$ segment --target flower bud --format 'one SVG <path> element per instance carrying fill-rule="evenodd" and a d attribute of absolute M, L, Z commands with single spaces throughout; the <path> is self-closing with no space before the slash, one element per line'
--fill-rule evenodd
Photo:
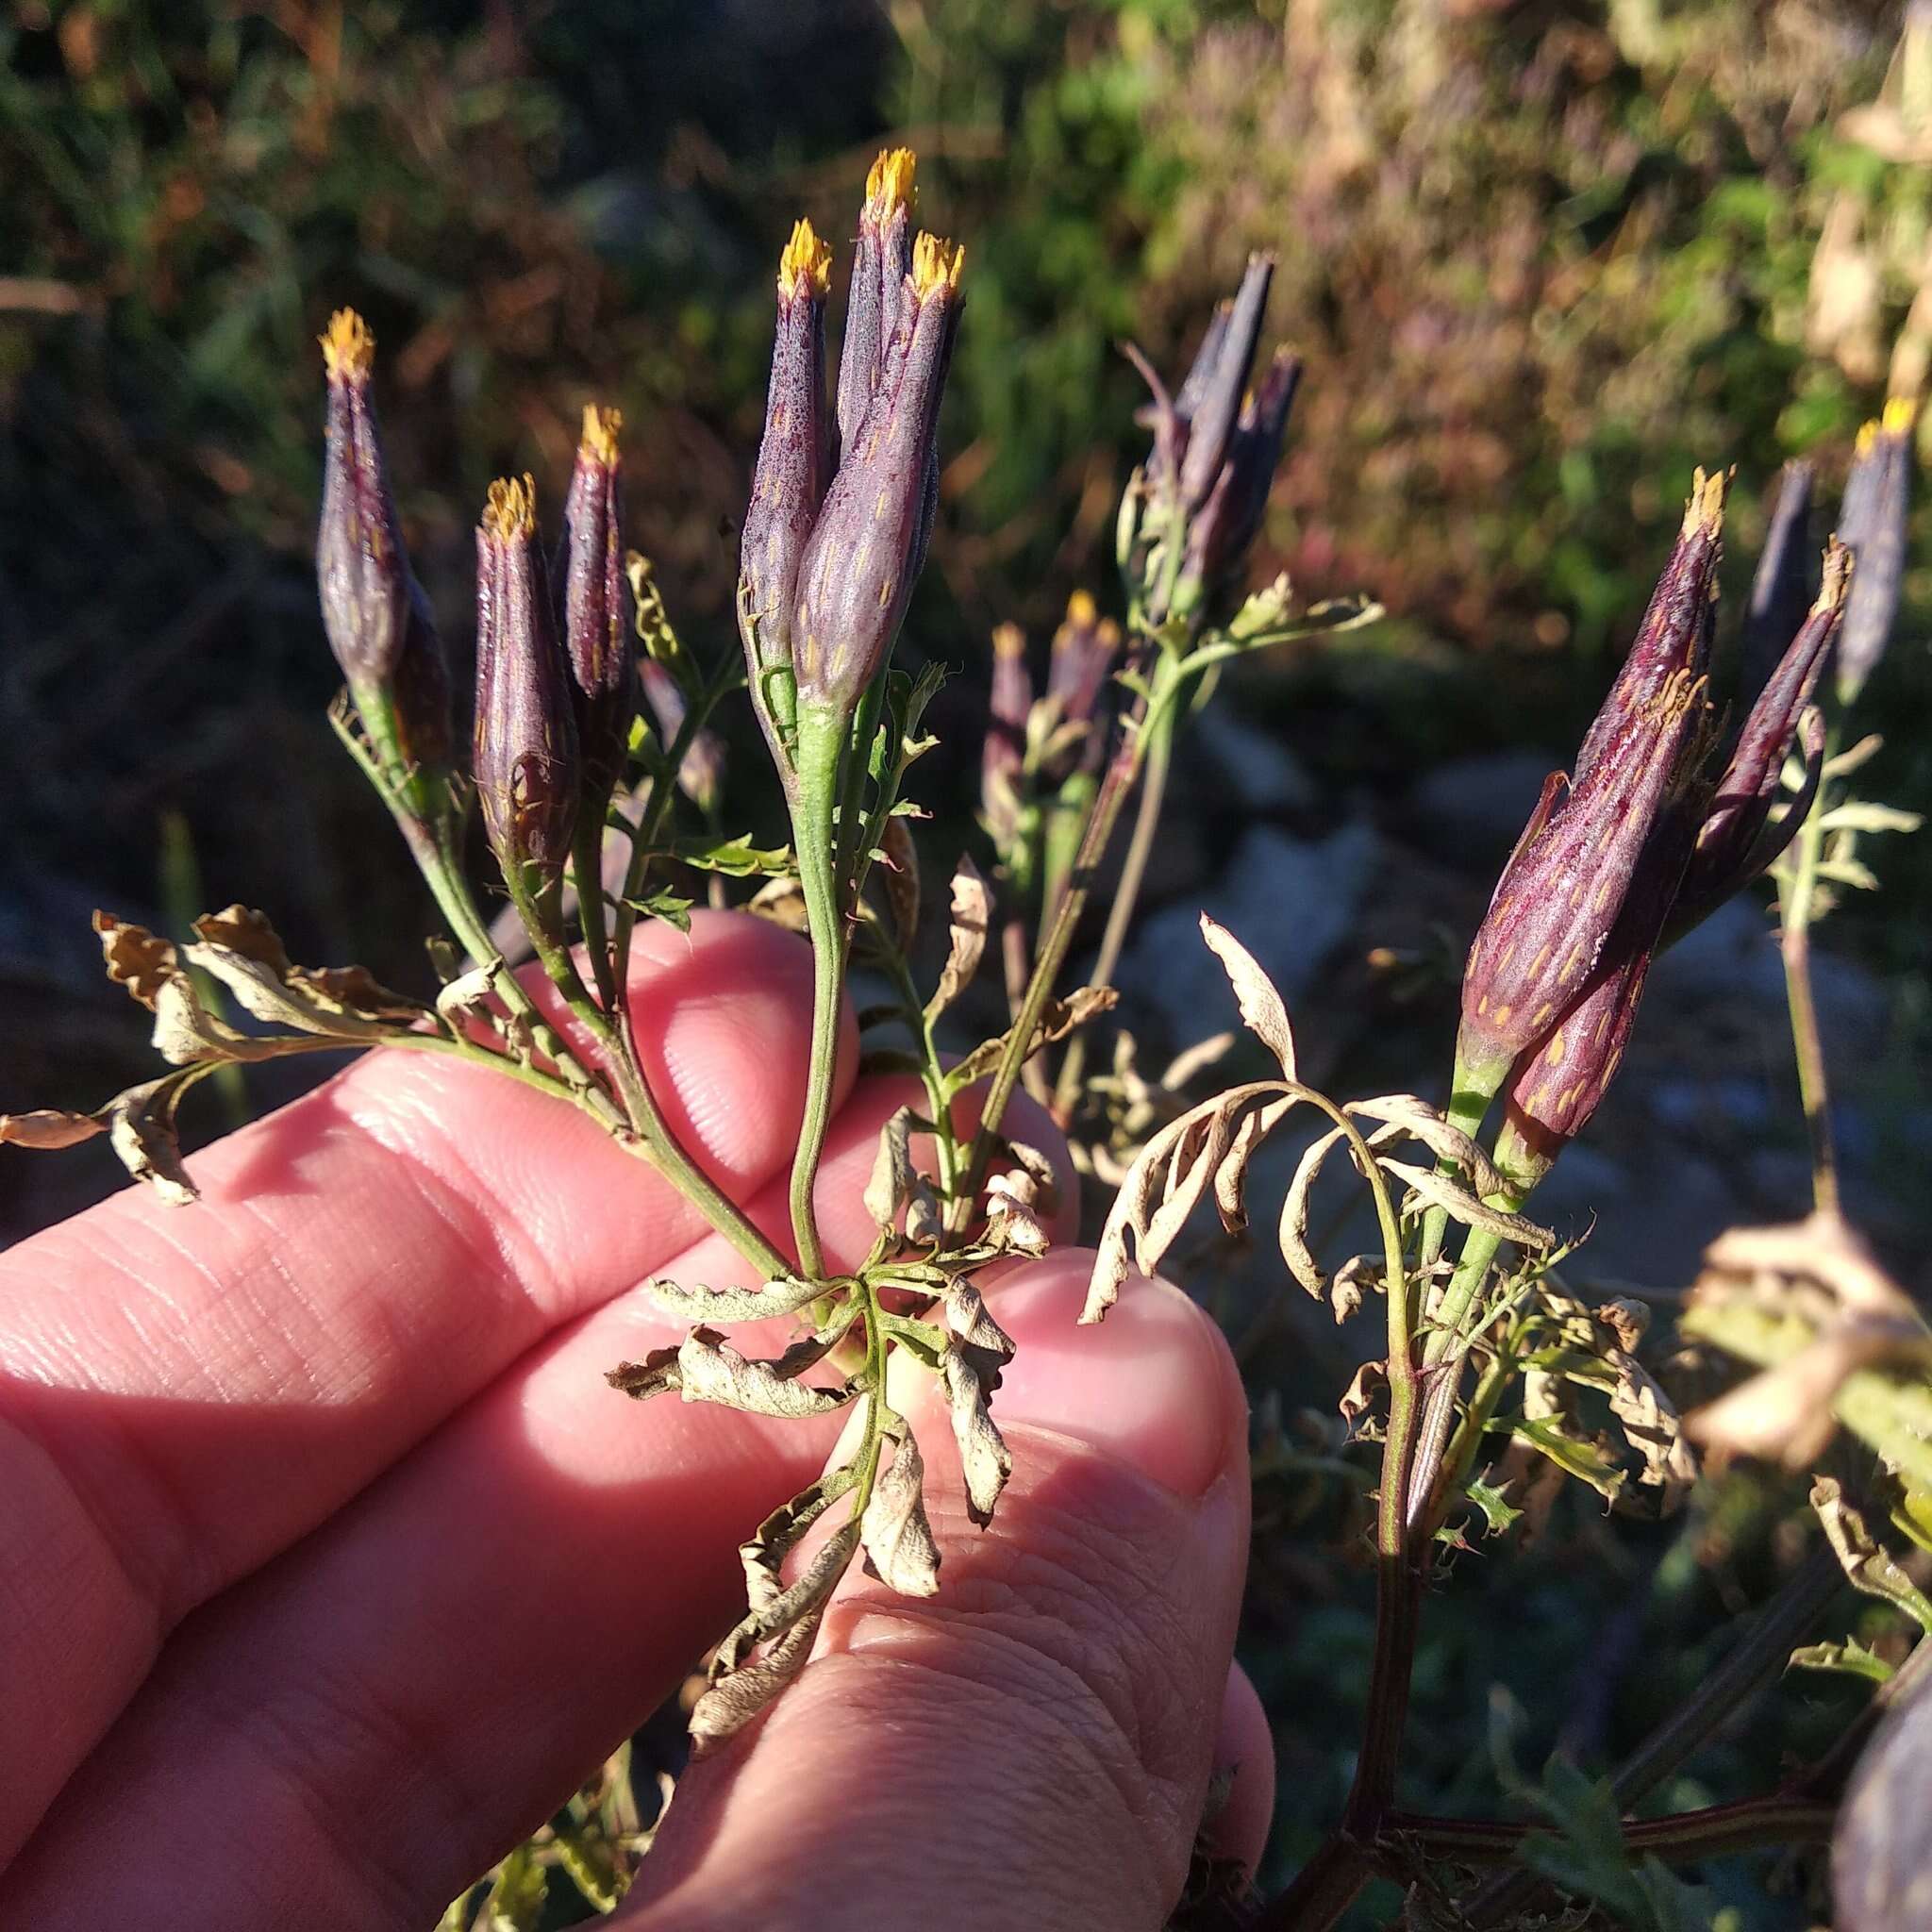
<path fill-rule="evenodd" d="M 793 658 L 800 704 L 847 715 L 886 664 L 929 537 L 936 483 L 936 420 L 959 312 L 958 284 L 964 251 L 925 233 L 915 242 L 912 271 L 902 285 L 895 325 L 869 407 L 841 462 L 800 559 Z"/>
<path fill-rule="evenodd" d="M 1740 684 L 1746 691 L 1763 689 L 1786 648 L 1803 624 L 1817 589 L 1816 554 L 1808 540 L 1814 473 L 1809 462 L 1786 462 L 1753 581 L 1740 635 Z"/>
<path fill-rule="evenodd" d="M 439 774 L 447 771 L 452 756 L 451 688 L 446 658 L 426 593 L 412 575 L 408 580 L 408 604 L 403 644 L 392 676 L 391 715 L 396 745 L 406 767 L 420 773 Z"/>
<path fill-rule="evenodd" d="M 722 792 L 726 755 L 723 741 L 709 727 L 700 727 L 693 735 L 679 767 L 677 781 L 682 792 L 708 814 L 716 808 Z M 683 728 L 688 707 L 675 675 L 664 665 L 647 657 L 639 665 L 645 697 L 661 741 L 668 754 Z"/>
<path fill-rule="evenodd" d="M 409 573 L 369 391 L 375 341 L 358 313 L 338 309 L 321 340 L 327 388 L 327 441 L 322 512 L 317 542 L 318 585 L 325 633 L 354 693 L 379 691 L 390 683 L 404 646 L 409 605 Z"/>
<path fill-rule="evenodd" d="M 1283 348 L 1276 351 L 1258 389 L 1244 399 L 1227 455 L 1209 495 L 1190 525 L 1185 561 L 1176 595 L 1176 607 L 1187 610 L 1237 575 L 1260 527 L 1279 463 L 1287 422 L 1301 374 L 1300 359 Z"/>
<path fill-rule="evenodd" d="M 849 289 L 838 383 L 837 429 L 842 447 L 855 441 L 871 401 L 895 325 L 904 283 L 912 267 L 911 216 L 916 205 L 916 156 L 908 148 L 882 151 L 869 171 Z"/>
<path fill-rule="evenodd" d="M 625 769 L 629 727 L 635 707 L 635 677 L 622 537 L 621 459 L 617 441 L 623 419 L 617 409 L 585 407 L 582 435 L 565 504 L 557 575 L 587 810 L 600 818 Z"/>
<path fill-rule="evenodd" d="M 570 677 L 554 626 L 553 607 L 536 528 L 534 485 L 527 477 L 492 482 L 476 535 L 478 564 L 475 778 L 488 841 L 507 880 L 535 894 L 559 878 L 570 851 L 581 784 Z"/>
<path fill-rule="evenodd" d="M 1850 554 L 1835 541 L 1825 551 L 1821 591 L 1746 717 L 1728 761 L 1704 807 L 1692 854 L 1669 921 L 1673 939 L 1686 933 L 1768 868 L 1795 834 L 1805 815 L 1804 803 L 1787 805 L 1782 820 L 1771 822 L 1783 765 L 1800 733 L 1800 725 L 1841 627 L 1855 578 Z M 1822 754 L 1822 740 L 1811 749 L 1811 763 Z"/>
<path fill-rule="evenodd" d="M 1033 704 L 1033 685 L 1025 659 L 1025 638 L 1018 625 L 1005 623 L 994 629 L 991 640 L 993 656 L 990 693 L 990 721 L 982 750 L 981 813 L 996 851 L 1005 858 L 1018 833 L 1022 808 L 1021 791 L 1027 725 Z"/>
<path fill-rule="evenodd" d="M 1106 757 L 1108 708 L 1103 702 L 1108 676 L 1123 641 L 1120 626 L 1111 619 L 1099 619 L 1093 598 L 1084 591 L 1075 591 L 1069 598 L 1065 618 L 1054 635 L 1047 695 L 1058 701 L 1060 721 L 1085 724 L 1088 728 L 1078 747 L 1078 757 L 1065 759 L 1063 769 L 1049 770 L 1047 776 L 1058 783 L 1074 769 L 1095 772 Z"/>
<path fill-rule="evenodd" d="M 830 425 L 825 414 L 824 315 L 831 251 L 801 219 L 781 257 L 777 281 L 777 318 L 764 431 L 741 535 L 738 615 L 754 698 L 762 720 L 765 712 L 762 674 L 794 661 L 792 628 L 800 562 L 831 475 Z"/>
<path fill-rule="evenodd" d="M 1899 610 L 1905 565 L 1916 405 L 1906 398 L 1889 400 L 1880 420 L 1862 428 L 1842 498 L 1838 535 L 1857 560 L 1839 643 L 1837 679 L 1839 700 L 1849 707 L 1885 653 Z"/>
<path fill-rule="evenodd" d="M 1699 475 L 1685 526 L 1627 661 L 1585 741 L 1573 782 L 1554 773 L 1501 878 L 1466 965 L 1457 1054 L 1458 1089 L 1491 1093 L 1513 1059 L 1541 1040 L 1602 965 L 1606 947 L 1654 834 L 1682 795 L 1702 757 L 1709 608 L 1719 554 L 1723 494 Z"/>
<path fill-rule="evenodd" d="M 1272 256 L 1250 256 L 1241 284 L 1224 321 L 1217 313 L 1217 326 L 1211 326 L 1174 408 L 1185 431 L 1185 441 L 1177 481 L 1183 504 L 1191 511 L 1204 503 L 1221 473 L 1247 387 L 1274 265 Z"/>

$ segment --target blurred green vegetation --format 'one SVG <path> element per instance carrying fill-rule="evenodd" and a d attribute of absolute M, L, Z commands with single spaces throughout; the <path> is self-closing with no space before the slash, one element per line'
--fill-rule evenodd
<path fill-rule="evenodd" d="M 1571 744 L 1660 566 L 1693 463 L 1740 465 L 1728 578 L 1742 589 L 1778 462 L 1815 450 L 1828 494 L 1891 372 L 1916 387 L 1932 331 L 1912 319 L 1932 236 L 1932 180 L 1897 108 L 1894 7 L 1712 0 L 503 0 L 8 2 L 0 36 L 0 708 L 12 771 L 0 828 L 0 1104 L 92 1104 L 146 1065 L 137 1016 L 97 982 L 84 910 L 98 899 L 141 917 L 162 900 L 162 823 L 219 897 L 271 906 L 293 950 L 420 979 L 424 912 L 384 823 L 322 722 L 336 678 L 316 620 L 308 552 L 319 487 L 319 330 L 335 305 L 361 308 L 382 344 L 377 388 L 412 549 L 458 654 L 466 647 L 470 525 L 491 475 L 527 468 L 560 490 L 586 398 L 625 408 L 633 529 L 691 637 L 728 650 L 736 525 L 761 416 L 772 268 L 794 213 L 848 237 L 866 164 L 888 138 L 919 148 L 924 221 L 967 242 L 969 306 L 950 390 L 941 530 L 908 629 L 912 646 L 974 668 L 993 622 L 1048 629 L 1074 585 L 1108 591 L 1113 506 L 1143 440 L 1123 335 L 1172 368 L 1252 247 L 1280 255 L 1271 325 L 1309 365 L 1257 571 L 1287 567 L 1308 594 L 1366 589 L 1398 618 L 1345 666 L 1293 667 L 1317 724 L 1298 724 L 1287 682 L 1253 693 L 1324 778 L 1396 782 L 1422 762 L 1510 738 Z M 1454 1805 L 1491 1783 L 1467 1714 L 1491 1696 L 1495 1747 L 1534 1764 L 1559 1736 L 1551 1686 L 1585 1678 L 1609 1576 L 1628 1700 L 1577 1718 L 1578 1742 L 1601 1758 L 1666 1708 L 1790 1553 L 1787 1497 L 1732 1484 L 1691 1524 L 1616 1536 L 1579 1507 L 1527 1567 L 1466 1557 L 1422 1660 L 1414 1796 Z M 1303 1715 L 1283 1760 L 1290 1859 L 1346 1787 L 1368 1639 L 1358 1576 L 1338 1575 L 1287 1480 L 1264 1482 L 1252 1659 L 1270 1705 Z M 1924 566 L 1908 578 L 1908 615 L 1861 720 L 1891 738 L 1860 790 L 1924 809 L 1932 800 Z M 1932 864 L 1893 842 L 1882 902 L 1826 929 L 1890 970 L 1903 1024 L 1931 1033 Z M 1746 1790 L 1782 1746 L 1815 1749 L 1842 1709 L 1808 1685 L 1792 1722 L 1748 1711 L 1678 1798 Z M 978 679 L 941 700 L 962 823 Z M 33 1220 L 64 1210 L 75 1169 L 36 1162 Z M 1804 1923 L 1798 1902 L 1754 1895 L 1752 1926 Z M 1543 1713 L 1517 1737 L 1509 1700 Z"/>

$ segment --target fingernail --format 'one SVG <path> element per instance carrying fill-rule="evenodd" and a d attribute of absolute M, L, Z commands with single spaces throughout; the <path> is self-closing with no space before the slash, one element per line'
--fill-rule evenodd
<path fill-rule="evenodd" d="M 1232 1461 L 1246 1428 L 1245 1399 L 1224 1342 L 1206 1313 L 1167 1283 L 1131 1278 L 1104 1324 L 1078 1326 L 1091 1257 L 1072 1251 L 993 1280 L 984 1288 L 989 1308 L 1017 1345 L 991 1406 L 999 1425 L 1026 1424 L 1074 1437 L 1114 1456 L 1162 1487 L 1191 1500 L 1203 1496 Z"/>

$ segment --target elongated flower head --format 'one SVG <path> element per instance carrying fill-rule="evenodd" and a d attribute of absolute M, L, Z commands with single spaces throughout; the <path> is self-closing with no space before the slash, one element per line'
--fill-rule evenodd
<path fill-rule="evenodd" d="M 1705 662 L 1708 648 L 1708 610 L 1718 559 L 1723 491 L 1712 502 L 1700 473 L 1691 510 L 1632 652 L 1584 744 L 1573 782 L 1554 773 L 1504 873 L 1471 951 L 1463 986 L 1457 1088 L 1491 1093 L 1514 1059 L 1544 1037 L 1598 970 L 1646 848 L 1669 809 L 1679 805 L 1707 746 Z"/>
<path fill-rule="evenodd" d="M 1185 443 L 1179 465 L 1179 491 L 1190 510 L 1201 507 L 1220 475 L 1248 386 L 1274 265 L 1272 256 L 1257 255 L 1249 258 L 1239 291 L 1220 326 L 1211 328 L 1176 401 L 1175 410 L 1185 427 Z"/>
<path fill-rule="evenodd" d="M 1224 459 L 1206 502 L 1191 521 L 1177 605 L 1184 609 L 1236 579 L 1259 531 L 1282 452 L 1287 424 L 1300 379 L 1301 362 L 1292 353 L 1281 348 L 1274 355 L 1258 387 L 1244 398 Z"/>
<path fill-rule="evenodd" d="M 1793 460 L 1783 465 L 1765 539 L 1754 575 L 1740 635 L 1740 689 L 1749 693 L 1761 690 L 1803 622 L 1818 589 L 1817 552 L 1808 536 L 1815 475 L 1810 463 Z"/>
<path fill-rule="evenodd" d="M 1857 569 L 1839 642 L 1837 682 L 1840 702 L 1853 704 L 1888 646 L 1900 605 L 1907 548 L 1916 405 L 1906 398 L 1889 400 L 1881 418 L 1861 429 L 1842 501 L 1838 536 L 1857 557 Z"/>
<path fill-rule="evenodd" d="M 619 411 L 591 405 L 585 408 L 582 432 L 565 504 L 558 576 L 587 808 L 600 817 L 623 772 L 636 692 L 631 625 L 624 563 Z"/>
<path fill-rule="evenodd" d="M 1021 810 L 1020 786 L 1024 770 L 1027 725 L 1034 700 L 1033 683 L 1026 662 L 1025 634 L 1016 625 L 1003 624 L 993 630 L 989 726 L 982 746 L 981 811 L 995 848 L 1004 858 L 1018 832 Z"/>
<path fill-rule="evenodd" d="M 1064 618 L 1054 633 L 1047 694 L 1058 701 L 1061 720 L 1088 726 L 1080 744 L 1045 774 L 1050 780 L 1061 780 L 1074 769 L 1096 771 L 1105 758 L 1109 711 L 1104 701 L 1110 674 L 1122 645 L 1123 634 L 1115 620 L 1101 617 L 1091 594 L 1079 589 L 1069 596 Z"/>
<path fill-rule="evenodd" d="M 762 674 L 792 663 L 798 571 L 808 536 L 819 512 L 831 474 L 831 425 L 826 414 L 824 319 L 831 253 L 806 220 L 798 221 L 781 257 L 777 279 L 776 326 L 764 430 L 741 541 L 739 619 L 754 696 L 763 718 Z"/>
<path fill-rule="evenodd" d="M 719 736 L 707 726 L 695 731 L 680 763 L 677 775 L 679 789 L 707 813 L 716 807 L 722 793 L 727 753 Z M 647 656 L 639 664 L 644 696 L 667 753 L 683 729 L 688 709 L 684 694 L 671 670 Z"/>
<path fill-rule="evenodd" d="M 507 879 L 518 875 L 533 893 L 558 879 L 569 856 L 581 783 L 570 675 L 555 629 L 552 600 L 537 532 L 534 484 L 527 477 L 492 482 L 477 531 L 477 689 L 475 735 L 475 778 L 488 841 Z"/>
<path fill-rule="evenodd" d="M 912 217 L 916 209 L 916 157 L 909 148 L 882 150 L 869 171 L 851 274 L 838 381 L 837 425 L 841 445 L 849 445 L 861 425 L 895 328 L 903 284 L 912 266 Z"/>
<path fill-rule="evenodd" d="M 937 419 L 960 308 L 959 283 L 965 251 L 922 233 L 901 290 L 895 325 L 868 409 L 841 460 L 800 561 L 792 659 L 800 704 L 848 713 L 889 658 L 930 533 L 935 495 Z"/>

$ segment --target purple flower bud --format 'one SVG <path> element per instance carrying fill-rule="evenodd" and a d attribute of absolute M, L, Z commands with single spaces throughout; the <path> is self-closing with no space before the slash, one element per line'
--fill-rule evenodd
<path fill-rule="evenodd" d="M 911 215 L 916 204 L 916 156 L 908 148 L 882 151 L 869 170 L 849 290 L 838 384 L 837 429 L 842 446 L 849 446 L 858 435 L 883 366 L 885 354 L 894 333 L 902 290 L 912 266 Z"/>
<path fill-rule="evenodd" d="M 898 630 L 931 525 L 938 410 L 959 311 L 958 282 L 964 252 L 925 233 L 915 243 L 912 271 L 902 286 L 896 325 L 869 408 L 841 459 L 800 559 L 792 657 L 800 705 L 848 714 L 885 664 Z"/>
<path fill-rule="evenodd" d="M 1770 822 L 1782 771 L 1848 608 L 1848 586 L 1856 583 L 1849 553 L 1835 541 L 1825 551 L 1821 591 L 1748 713 L 1726 765 L 1705 804 L 1693 851 L 1670 918 L 1672 938 L 1687 932 L 1764 871 L 1793 838 L 1806 813 L 1790 804 L 1778 823 Z"/>
<path fill-rule="evenodd" d="M 1670 810 L 1676 808 L 1703 754 L 1708 607 L 1719 553 L 1723 491 L 1707 486 L 1701 473 L 1684 530 L 1627 662 L 1587 737 L 1573 784 L 1554 773 L 1503 874 L 1471 951 L 1463 986 L 1457 1085 L 1491 1092 L 1514 1058 L 1541 1041 L 1599 970 L 1616 964 L 1604 954 L 1653 837 Z"/>
<path fill-rule="evenodd" d="M 408 603 L 403 647 L 395 665 L 391 687 L 391 711 L 397 747 L 407 766 L 427 772 L 446 771 L 452 757 L 451 689 L 447 662 L 425 591 L 412 575 L 408 580 Z"/>
<path fill-rule="evenodd" d="M 558 879 L 569 856 L 581 785 L 570 677 L 555 629 L 552 602 L 536 528 L 534 485 L 527 477 L 492 482 L 477 532 L 477 687 L 475 742 L 475 778 L 488 841 L 507 879 L 519 878 L 533 894 Z"/>
<path fill-rule="evenodd" d="M 1034 700 L 1032 680 L 1025 660 L 1025 637 L 1017 625 L 1002 624 L 992 633 L 993 658 L 990 692 L 990 721 L 982 750 L 981 794 L 982 816 L 996 849 L 1004 855 L 1017 834 L 1021 810 L 1020 786 L 1023 775 L 1027 725 Z"/>
<path fill-rule="evenodd" d="M 723 741 L 708 727 L 701 727 L 693 736 L 678 769 L 678 785 L 688 798 L 708 812 L 714 808 L 722 791 L 726 756 Z M 640 665 L 644 695 L 667 753 L 683 729 L 688 707 L 676 679 L 667 667 L 647 656 Z"/>
<path fill-rule="evenodd" d="M 760 674 L 794 659 L 792 629 L 800 562 L 831 475 L 830 427 L 825 411 L 824 314 L 831 251 L 801 219 L 781 256 L 777 280 L 777 319 L 764 431 L 741 536 L 738 615 L 755 700 L 763 717 Z"/>
<path fill-rule="evenodd" d="M 1276 350 L 1258 390 L 1245 397 L 1225 459 L 1209 496 L 1191 523 L 1178 602 L 1184 608 L 1234 577 L 1241 569 L 1261 525 L 1281 454 L 1286 426 L 1302 371 L 1299 358 L 1285 349 Z"/>
<path fill-rule="evenodd" d="M 408 611 L 408 569 L 369 390 L 375 340 L 358 315 L 344 308 L 334 313 L 322 341 L 327 387 L 327 443 L 322 512 L 317 543 L 318 582 L 325 633 L 353 691 L 380 690 L 389 683 L 403 647 Z"/>
<path fill-rule="evenodd" d="M 1083 590 L 1070 595 L 1064 619 L 1054 636 L 1047 695 L 1058 701 L 1060 720 L 1088 725 L 1076 758 L 1070 756 L 1046 775 L 1057 783 L 1075 769 L 1097 771 L 1105 757 L 1108 708 L 1103 704 L 1111 669 L 1123 641 L 1119 624 L 1098 616 L 1093 598 Z"/>
<path fill-rule="evenodd" d="M 1274 265 L 1272 256 L 1257 255 L 1249 258 L 1241 287 L 1224 321 L 1211 327 L 1174 407 L 1187 434 L 1177 479 L 1182 501 L 1191 511 L 1204 503 L 1220 475 L 1247 387 Z"/>
<path fill-rule="evenodd" d="M 1916 404 L 1896 397 L 1887 403 L 1881 420 L 1862 428 L 1842 500 L 1838 537 L 1856 555 L 1857 566 L 1839 644 L 1837 680 L 1839 699 L 1847 706 L 1854 702 L 1888 646 L 1900 604 L 1906 554 Z"/>
<path fill-rule="evenodd" d="M 1740 684 L 1745 691 L 1760 691 L 1803 622 L 1817 589 L 1816 554 L 1809 541 L 1808 530 L 1814 474 L 1810 463 L 1795 461 L 1785 464 L 1753 582 L 1740 634 Z"/>
<path fill-rule="evenodd" d="M 635 706 L 635 675 L 622 538 L 621 460 L 617 441 L 623 419 L 616 409 L 586 406 L 583 431 L 563 511 L 564 529 L 557 569 L 587 808 L 600 817 L 625 769 L 629 727 Z"/>

